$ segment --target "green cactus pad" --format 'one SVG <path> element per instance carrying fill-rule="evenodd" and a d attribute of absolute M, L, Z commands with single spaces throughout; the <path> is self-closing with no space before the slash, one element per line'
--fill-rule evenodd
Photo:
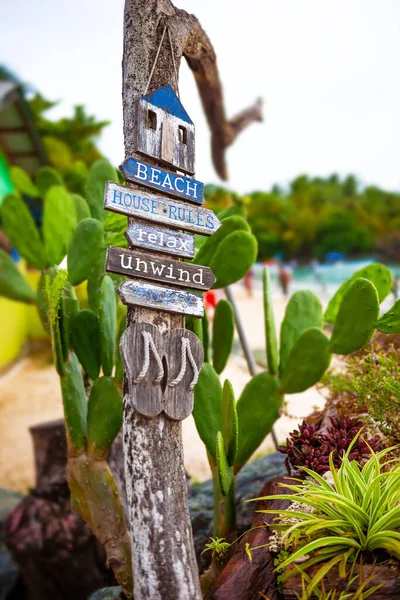
<path fill-rule="evenodd" d="M 204 354 L 204 362 L 210 362 L 210 340 L 209 321 L 207 312 L 205 309 L 204 314 L 202 319 L 203 339 L 202 339 Z"/>
<path fill-rule="evenodd" d="M 122 396 L 116 387 L 112 377 L 102 377 L 94 382 L 90 394 L 88 404 L 87 429 L 88 449 L 88 453 L 95 456 L 100 459 L 106 456 L 110 448 L 122 425 L 122 415 L 123 409 L 122 400 Z"/>
<path fill-rule="evenodd" d="M 400 300 L 397 300 L 390 310 L 385 313 L 378 321 L 375 327 L 381 332 L 388 334 L 400 333 Z"/>
<path fill-rule="evenodd" d="M 72 342 L 74 350 L 85 372 L 91 379 L 95 380 L 99 376 L 101 360 L 100 355 L 100 334 L 99 319 L 95 313 L 88 309 L 84 309 L 75 313 L 72 319 Z"/>
<path fill-rule="evenodd" d="M 0 248 L 0 295 L 18 301 L 28 303 L 36 303 L 36 294 L 27 282 L 16 264 L 9 254 Z"/>
<path fill-rule="evenodd" d="M 245 387 L 241 395 L 237 404 L 237 409 L 239 428 L 239 437 L 238 450 L 235 462 L 235 471 L 237 472 L 248 460 L 265 438 L 271 431 L 274 424 L 279 416 L 279 411 L 282 403 L 283 397 L 279 391 L 279 379 L 264 372 L 253 377 Z"/>
<path fill-rule="evenodd" d="M 63 186 L 53 186 L 47 193 L 45 197 L 43 215 L 42 230 L 48 264 L 55 266 L 59 265 L 62 260 L 67 253 L 71 239 L 73 231 L 76 225 L 76 215 L 73 201 L 70 195 Z"/>
<path fill-rule="evenodd" d="M 264 311 L 265 334 L 266 342 L 266 352 L 268 371 L 270 375 L 276 375 L 278 371 L 279 354 L 277 340 L 271 290 L 269 269 L 266 266 L 263 271 L 263 289 Z"/>
<path fill-rule="evenodd" d="M 26 195 L 32 198 L 36 198 L 39 197 L 39 192 L 38 188 L 34 185 L 30 177 L 27 172 L 23 169 L 17 166 L 12 166 L 10 172 L 11 178 L 16 190 L 22 194 Z"/>
<path fill-rule="evenodd" d="M 77 194 L 71 194 L 71 197 L 74 204 L 77 224 L 81 221 L 86 218 L 91 218 L 91 214 L 89 206 L 85 199 L 81 196 Z"/>
<path fill-rule="evenodd" d="M 72 318 L 79 309 L 79 303 L 77 299 L 75 291 L 72 285 L 67 281 L 64 286 L 61 297 L 62 307 L 62 311 L 60 327 L 63 345 L 64 347 L 64 355 L 72 346 Z"/>
<path fill-rule="evenodd" d="M 212 357 L 213 365 L 215 370 L 219 374 L 223 371 L 228 361 L 233 344 L 235 323 L 234 322 L 234 313 L 231 305 L 227 300 L 223 299 L 218 302 L 215 310 L 212 333 L 212 348 L 213 352 Z"/>
<path fill-rule="evenodd" d="M 374 284 L 367 279 L 359 278 L 352 282 L 350 286 L 346 291 L 340 304 L 336 318 L 330 342 L 330 351 L 339 354 L 349 354 L 365 346 L 370 340 L 373 334 L 376 323 L 379 317 L 379 299 L 377 290 Z"/>
<path fill-rule="evenodd" d="M 291 350 L 282 375 L 281 387 L 284 393 L 299 393 L 311 387 L 318 382 L 323 374 L 329 366 L 331 358 L 329 347 L 329 340 L 325 334 L 317 327 L 312 327 L 304 332 L 296 341 Z"/>
<path fill-rule="evenodd" d="M 94 265 L 105 248 L 103 225 L 97 219 L 88 218 L 79 222 L 73 234 L 68 254 L 68 263 L 69 279 L 72 285 L 78 285 L 88 278 Z"/>
<path fill-rule="evenodd" d="M 235 216 L 224 219 L 217 231 L 211 236 L 206 239 L 202 237 L 202 242 L 200 248 L 193 261 L 197 265 L 210 266 L 213 257 L 219 246 L 231 233 L 241 231 L 250 233 L 250 227 L 246 221 L 241 217 L 237 216 Z"/>
<path fill-rule="evenodd" d="M 126 328 L 126 321 L 127 323 L 126 312 L 120 320 L 118 328 L 118 333 L 116 347 L 116 365 L 114 378 L 117 385 L 122 385 L 124 376 L 124 365 L 119 351 L 119 347 L 120 339 Z"/>
<path fill-rule="evenodd" d="M 80 365 L 75 354 L 71 352 L 68 360 L 65 364 L 65 371 L 61 379 L 62 394 L 66 427 L 67 440 L 69 453 L 76 454 L 80 454 L 85 450 L 87 426 L 87 402 Z"/>
<path fill-rule="evenodd" d="M 284 319 L 281 326 L 280 337 L 280 358 L 279 373 L 282 378 L 291 351 L 295 343 L 302 333 L 312 327 L 322 328 L 323 322 L 323 314 L 321 302 L 315 294 L 307 290 L 302 290 L 294 293 L 290 299 L 287 305 Z"/>
<path fill-rule="evenodd" d="M 232 385 L 229 380 L 225 380 L 222 392 L 222 433 L 225 443 L 225 451 L 228 463 L 231 467 L 234 464 L 238 448 L 238 442 L 239 430 L 235 396 Z"/>
<path fill-rule="evenodd" d="M 92 263 L 92 267 L 88 278 L 87 285 L 87 290 L 89 305 L 92 310 L 97 314 L 99 310 L 99 302 L 101 287 L 105 273 L 106 251 L 104 248 L 99 254 L 96 260 Z"/>
<path fill-rule="evenodd" d="M 216 445 L 216 449 L 217 463 L 219 483 L 221 492 L 223 496 L 227 496 L 230 492 L 234 479 L 233 468 L 228 464 L 227 457 L 225 451 L 225 444 L 223 434 L 219 431 L 217 434 Z"/>
<path fill-rule="evenodd" d="M 46 268 L 48 265 L 44 246 L 39 233 L 32 216 L 23 200 L 15 194 L 10 194 L 5 197 L 1 208 L 2 226 L 12 245 L 27 261 L 31 265 L 41 270 Z"/>
<path fill-rule="evenodd" d="M 210 263 L 210 267 L 217 279 L 212 289 L 217 289 L 228 286 L 244 277 L 256 260 L 258 248 L 256 238 L 250 233 L 243 231 L 235 231 L 226 237 L 220 244 L 216 250 Z"/>
<path fill-rule="evenodd" d="M 106 180 L 119 181 L 116 169 L 104 158 L 93 163 L 90 167 L 86 184 L 86 197 L 91 210 L 92 217 L 102 221 L 106 219 L 107 214 L 104 210 L 104 191 Z"/>
<path fill-rule="evenodd" d="M 49 167 L 43 167 L 38 170 L 36 177 L 36 184 L 39 191 L 41 197 L 44 198 L 51 187 L 56 186 L 63 186 L 64 184 L 63 180 L 61 176 L 55 168 Z"/>
<path fill-rule="evenodd" d="M 116 307 L 116 296 L 112 280 L 109 276 L 105 276 L 102 281 L 100 293 L 99 304 L 100 343 L 100 350 L 101 362 L 105 376 L 111 375 L 115 360 L 116 328 L 117 328 Z"/>
<path fill-rule="evenodd" d="M 367 279 L 374 284 L 378 292 L 379 300 L 380 304 L 385 299 L 390 292 L 392 284 L 392 275 L 390 271 L 385 265 L 379 263 L 377 264 L 372 264 L 359 270 L 350 278 L 342 284 L 330 301 L 324 315 L 325 322 L 334 323 L 334 322 L 338 313 L 341 302 L 344 295 L 354 281 L 359 278 Z"/>
<path fill-rule="evenodd" d="M 194 404 L 193 415 L 198 433 L 201 439 L 205 445 L 210 458 L 214 465 L 216 464 L 216 438 L 218 431 L 222 431 L 222 390 L 219 378 L 213 367 L 209 363 L 204 363 L 199 376 L 199 379 L 194 391 Z"/>

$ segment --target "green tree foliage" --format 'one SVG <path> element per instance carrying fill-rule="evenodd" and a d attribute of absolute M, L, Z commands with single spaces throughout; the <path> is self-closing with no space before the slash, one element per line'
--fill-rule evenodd
<path fill-rule="evenodd" d="M 350 175 L 341 180 L 338 175 L 334 174 L 326 178 L 311 178 L 306 175 L 299 176 L 290 183 L 286 191 L 274 185 L 269 192 L 256 191 L 241 199 L 235 194 L 213 186 L 206 186 L 205 191 L 208 206 L 217 212 L 235 209 L 239 206 L 244 206 L 247 219 L 252 231 L 258 242 L 258 260 L 267 260 L 279 253 L 284 254 L 286 258 L 322 259 L 328 252 L 339 252 L 351 255 L 364 253 L 379 249 L 392 258 L 400 258 L 400 238 L 398 234 L 400 227 L 400 194 L 385 191 L 373 186 L 362 189 L 354 176 Z"/>

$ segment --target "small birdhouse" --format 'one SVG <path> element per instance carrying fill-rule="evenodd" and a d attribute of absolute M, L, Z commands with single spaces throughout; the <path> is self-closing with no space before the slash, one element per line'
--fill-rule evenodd
<path fill-rule="evenodd" d="M 192 175 L 195 171 L 194 125 L 174 91 L 169 84 L 141 98 L 136 102 L 136 139 L 135 150 L 141 154 L 155 159 L 166 165 Z"/>

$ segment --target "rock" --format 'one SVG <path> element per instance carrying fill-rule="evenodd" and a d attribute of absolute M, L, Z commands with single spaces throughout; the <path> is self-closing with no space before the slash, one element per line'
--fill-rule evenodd
<path fill-rule="evenodd" d="M 110 587 L 108 588 L 104 588 L 99 590 L 93 594 L 87 599 L 89 600 L 116 600 L 120 598 L 121 591 L 122 591 L 120 587 Z"/>
<path fill-rule="evenodd" d="M 104 550 L 84 521 L 72 509 L 70 503 L 70 495 L 65 472 L 67 454 L 64 423 L 60 420 L 54 422 L 37 425 L 31 429 L 35 452 L 36 474 L 35 487 L 13 508 L 4 521 L 4 530 L 5 540 L 15 562 L 19 565 L 28 600 L 62 600 L 69 598 L 76 600 L 86 600 L 91 593 L 100 588 L 116 583 L 113 573 L 106 565 L 106 559 Z"/>
<path fill-rule="evenodd" d="M 12 558 L 5 544 L 3 522 L 6 517 L 22 499 L 22 495 L 16 492 L 0 488 L 0 600 L 5 600 L 9 594 L 14 588 L 17 582 L 19 575 L 19 568 Z"/>
<path fill-rule="evenodd" d="M 251 527 L 254 507 L 254 503 L 246 503 L 245 500 L 259 496 L 261 489 L 265 483 L 275 477 L 286 473 L 284 462 L 285 457 L 277 452 L 254 461 L 244 466 L 238 475 L 236 488 L 237 500 L 237 511 L 238 535 L 242 534 Z M 210 480 L 198 486 L 192 486 L 189 490 L 189 506 L 192 523 L 196 554 L 200 572 L 204 571 L 210 563 L 211 553 L 201 554 L 205 544 L 213 534 L 213 488 L 212 481 Z"/>
<path fill-rule="evenodd" d="M 219 576 L 210 597 L 213 600 L 253 600 L 257 598 L 266 597 L 270 600 L 279 600 L 280 596 L 274 570 L 274 557 L 265 545 L 268 544 L 271 530 L 267 525 L 272 522 L 274 515 L 255 512 L 252 527 L 257 528 L 245 535 L 239 543 L 236 554 L 230 560 Z M 276 494 L 281 491 L 279 484 L 285 477 L 276 477 L 267 482 L 260 492 L 260 496 Z M 255 511 L 265 509 L 286 508 L 290 503 L 277 500 L 272 502 L 258 501 L 253 507 Z M 246 542 L 252 547 L 265 546 L 252 551 L 252 561 L 251 563 L 245 549 Z"/>

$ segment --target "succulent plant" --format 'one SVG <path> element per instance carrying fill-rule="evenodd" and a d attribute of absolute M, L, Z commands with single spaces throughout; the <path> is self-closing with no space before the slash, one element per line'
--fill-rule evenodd
<path fill-rule="evenodd" d="M 332 417 L 330 419 L 331 424 L 323 433 L 314 424 L 308 424 L 305 419 L 298 429 L 289 434 L 286 446 L 280 446 L 278 450 L 286 455 L 285 464 L 289 474 L 304 467 L 308 468 L 322 475 L 330 470 L 329 463 L 329 457 L 332 452 L 333 462 L 336 468 L 340 467 L 342 458 L 357 434 L 363 427 L 362 419 L 345 417 L 341 419 Z M 349 456 L 350 460 L 355 460 L 359 463 L 363 463 L 370 455 L 370 449 L 376 451 L 380 443 L 380 436 L 376 435 L 371 438 L 360 436 L 353 446 Z"/>

